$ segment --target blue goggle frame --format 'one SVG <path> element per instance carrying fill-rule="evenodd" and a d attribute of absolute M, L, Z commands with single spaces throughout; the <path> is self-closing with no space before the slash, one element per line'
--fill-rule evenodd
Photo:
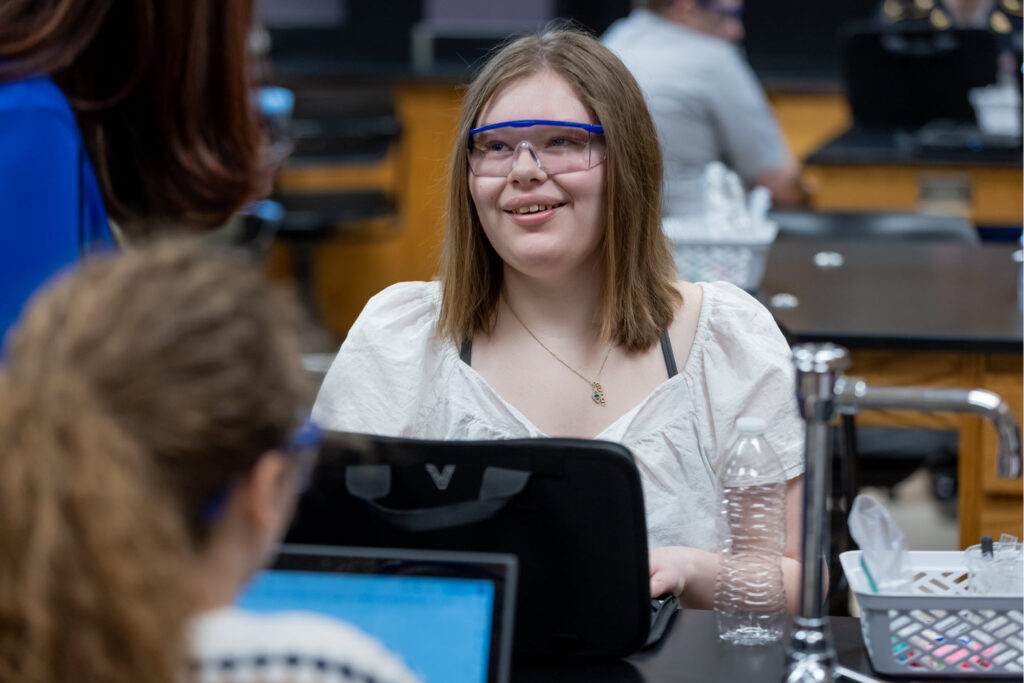
<path fill-rule="evenodd" d="M 517 120 L 491 124 L 469 130 L 468 137 L 470 141 L 473 135 L 485 131 L 503 127 L 524 128 L 539 125 L 563 126 L 583 129 L 591 133 L 604 134 L 603 126 L 596 124 L 589 124 L 583 123 L 552 120 Z"/>

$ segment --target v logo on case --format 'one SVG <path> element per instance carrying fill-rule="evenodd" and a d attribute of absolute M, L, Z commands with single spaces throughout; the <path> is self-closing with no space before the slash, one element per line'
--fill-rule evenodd
<path fill-rule="evenodd" d="M 438 490 L 443 491 L 447 489 L 454 474 L 456 468 L 454 464 L 446 464 L 440 471 L 435 464 L 426 464 L 425 468 Z"/>

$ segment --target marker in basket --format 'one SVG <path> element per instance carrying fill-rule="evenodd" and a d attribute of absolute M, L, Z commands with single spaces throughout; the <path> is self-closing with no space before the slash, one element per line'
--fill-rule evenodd
<path fill-rule="evenodd" d="M 858 683 L 883 683 L 880 680 L 860 673 L 847 667 L 838 664 L 835 668 L 835 673 L 837 677 L 847 678 Z"/>
<path fill-rule="evenodd" d="M 870 588 L 873 593 L 879 593 L 878 588 L 873 576 L 866 563 L 862 554 L 860 560 L 860 565 L 864 572 Z"/>
<path fill-rule="evenodd" d="M 981 550 L 982 558 L 989 561 L 993 559 L 993 539 L 989 536 L 983 536 L 981 539 Z"/>

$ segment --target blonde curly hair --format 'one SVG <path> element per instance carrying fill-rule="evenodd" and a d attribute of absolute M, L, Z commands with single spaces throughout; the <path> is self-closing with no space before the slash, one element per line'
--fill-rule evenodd
<path fill-rule="evenodd" d="M 204 511 L 211 497 L 267 450 L 283 442 L 309 404 L 310 389 L 297 352 L 297 305 L 244 260 L 181 242 L 163 242 L 84 266 L 37 297 L 11 338 L 0 377 L 0 683 L 179 682 L 186 624 L 193 612 L 192 563 L 208 532 Z"/>

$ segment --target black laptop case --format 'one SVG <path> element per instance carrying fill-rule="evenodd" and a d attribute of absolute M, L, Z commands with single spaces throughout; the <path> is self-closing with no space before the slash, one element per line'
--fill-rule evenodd
<path fill-rule="evenodd" d="M 517 651 L 592 654 L 619 656 L 634 652 L 646 642 L 651 618 L 645 517 L 639 475 L 629 451 L 615 443 L 569 439 L 539 439 L 496 441 L 428 441 L 328 432 L 311 487 L 303 496 L 286 542 L 310 544 L 435 549 L 510 553 L 518 556 L 520 571 L 513 645 Z"/>

